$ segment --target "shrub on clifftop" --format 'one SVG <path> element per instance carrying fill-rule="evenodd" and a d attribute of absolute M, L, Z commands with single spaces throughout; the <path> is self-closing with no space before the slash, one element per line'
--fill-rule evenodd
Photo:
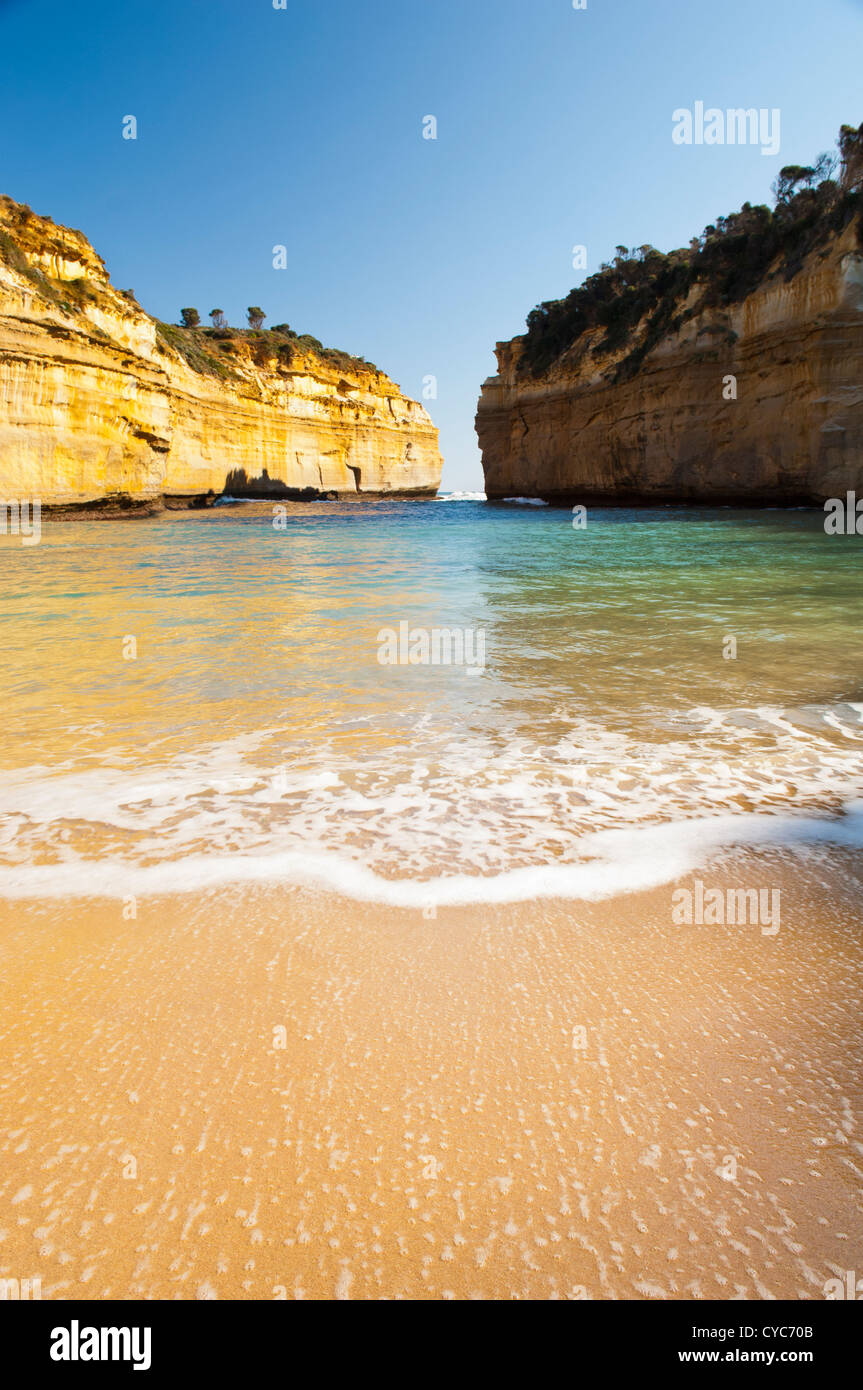
<path fill-rule="evenodd" d="M 797 273 L 806 255 L 857 217 L 863 230 L 863 125 L 858 129 L 843 126 L 838 143 L 842 166 L 839 182 L 834 181 L 837 159 L 829 154 L 820 155 L 813 166 L 785 166 L 774 184 L 775 209 L 745 204 L 740 211 L 718 219 L 686 248 L 664 254 L 647 245 L 634 252 L 618 245 L 616 257 L 561 300 L 543 302 L 529 313 L 518 370 L 539 377 L 590 330 L 605 329 L 592 348 L 596 354 L 618 352 L 627 346 L 636 327 L 644 325 L 637 340 L 615 368 L 616 380 L 633 375 L 654 344 L 684 321 L 684 300 L 696 284 L 703 288 L 702 305 L 726 306 L 741 301 L 763 281 L 773 266 L 789 280 Z"/>

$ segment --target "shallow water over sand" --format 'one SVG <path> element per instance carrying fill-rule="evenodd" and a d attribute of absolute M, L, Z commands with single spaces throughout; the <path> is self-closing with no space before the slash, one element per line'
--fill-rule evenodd
<path fill-rule="evenodd" d="M 826 1281 L 862 1267 L 859 1012 L 863 958 L 859 845 L 863 837 L 863 648 L 858 640 L 860 551 L 855 538 L 828 538 L 812 513 L 595 513 L 583 534 L 548 508 L 452 504 L 292 506 L 282 532 L 263 503 L 135 523 L 47 522 L 38 548 L 3 542 L 4 724 L 0 739 L 0 1278 L 41 1279 L 44 1298 L 823 1298 Z M 405 622 L 413 629 L 483 629 L 484 669 L 378 663 L 378 633 Z M 697 881 L 709 887 L 769 889 L 782 921 L 675 922 L 672 893 Z"/>
<path fill-rule="evenodd" d="M 347 893 L 403 901 L 392 883 L 438 881 L 428 896 L 442 902 L 457 896 L 450 880 L 471 883 L 467 898 L 507 896 L 506 875 L 533 869 L 529 895 L 590 893 L 591 876 L 572 872 L 601 859 L 622 888 L 647 886 L 682 871 L 673 834 L 645 839 L 627 833 L 688 822 L 688 837 L 715 847 L 715 817 L 733 818 L 727 841 L 764 837 L 761 817 L 834 816 L 863 793 L 863 648 L 858 635 L 862 552 L 858 537 L 827 537 L 817 512 L 591 511 L 586 531 L 573 530 L 568 512 L 527 506 L 431 503 L 289 505 L 284 529 L 274 529 L 272 506 L 252 503 L 137 522 L 45 522 L 38 548 L 3 539 L 4 724 L 0 739 L 0 895 L 25 896 L 162 892 L 231 880 L 314 881 Z M 379 633 L 404 623 L 412 633 L 444 629 L 483 633 L 485 661 L 479 672 L 462 665 L 380 664 Z M 795 840 L 794 827 L 777 818 L 772 837 Z"/>

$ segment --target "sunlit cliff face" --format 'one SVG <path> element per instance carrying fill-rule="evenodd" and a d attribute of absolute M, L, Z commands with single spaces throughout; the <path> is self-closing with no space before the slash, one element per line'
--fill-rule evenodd
<path fill-rule="evenodd" d="M 498 345 L 499 374 L 483 384 L 476 422 L 489 497 L 528 495 L 565 500 L 818 504 L 849 489 L 863 490 L 863 262 L 855 225 L 809 255 L 794 278 L 769 277 L 742 302 L 722 308 L 700 308 L 696 289 L 683 307 L 692 314 L 679 330 L 661 338 L 632 378 L 613 385 L 610 379 L 623 353 L 595 353 L 598 329 L 538 379 L 517 370 L 521 339 Z"/>
<path fill-rule="evenodd" d="M 357 362 L 351 367 L 331 363 L 312 352 L 296 351 L 287 359 L 238 337 L 224 353 L 206 337 L 194 367 L 131 297 L 113 288 L 102 261 L 81 234 L 58 226 L 5 198 L 0 201 L 0 493 L 16 497 L 38 496 L 43 505 L 82 503 L 118 494 L 140 500 L 220 494 L 292 495 L 296 491 L 433 495 L 439 484 L 442 464 L 437 433 L 422 405 L 406 398 L 385 374 Z"/>

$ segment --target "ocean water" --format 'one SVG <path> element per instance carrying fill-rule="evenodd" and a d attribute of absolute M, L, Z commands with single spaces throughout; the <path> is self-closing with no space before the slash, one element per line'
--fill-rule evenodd
<path fill-rule="evenodd" d="M 455 496 L 435 502 L 290 504 L 280 530 L 267 503 L 244 503 L 138 521 L 44 520 L 39 546 L 1 537 L 3 718 L 0 734 L 0 895 L 11 898 L 108 896 L 185 891 L 234 882 L 312 883 L 356 897 L 407 905 L 570 897 L 596 898 L 668 881 L 737 846 L 770 844 L 792 855 L 863 842 L 863 540 L 825 535 L 821 512 L 592 508 L 586 530 L 575 530 L 565 509 Z M 381 663 L 383 631 L 414 633 L 416 657 L 441 628 L 467 634 L 471 664 Z"/>

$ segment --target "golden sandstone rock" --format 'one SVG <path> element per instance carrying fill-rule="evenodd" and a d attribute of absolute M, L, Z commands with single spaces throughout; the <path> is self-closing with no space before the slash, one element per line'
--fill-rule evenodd
<path fill-rule="evenodd" d="M 212 495 L 435 495 L 442 470 L 437 431 L 423 408 L 374 367 L 340 353 L 322 354 L 278 333 L 192 331 L 156 324 L 127 293 L 113 288 L 103 262 L 82 234 L 59 226 L 7 198 L 0 198 L 0 498 L 38 497 L 46 507 L 98 503 L 175 505 Z"/>
<path fill-rule="evenodd" d="M 693 287 L 682 310 L 692 314 L 676 331 L 659 338 L 630 379 L 612 380 L 623 353 L 594 352 L 603 330 L 594 330 L 538 377 L 517 370 L 525 339 L 497 344 L 498 373 L 483 384 L 476 421 L 488 497 L 527 496 L 572 503 L 678 503 L 818 505 L 851 489 L 863 492 L 863 254 L 854 222 L 808 255 L 790 280 L 778 268 L 739 303 L 703 308 L 700 287 Z M 631 337 L 637 344 L 646 327 L 640 323 Z"/>

